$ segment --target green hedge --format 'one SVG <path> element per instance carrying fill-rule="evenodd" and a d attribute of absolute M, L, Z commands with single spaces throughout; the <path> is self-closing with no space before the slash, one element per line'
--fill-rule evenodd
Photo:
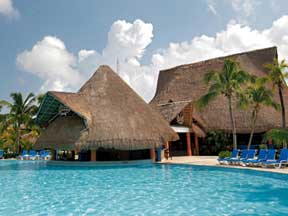
<path fill-rule="evenodd" d="M 219 157 L 220 158 L 231 157 L 232 153 L 233 152 L 227 151 L 221 151 L 221 153 L 220 151 L 218 155 Z"/>

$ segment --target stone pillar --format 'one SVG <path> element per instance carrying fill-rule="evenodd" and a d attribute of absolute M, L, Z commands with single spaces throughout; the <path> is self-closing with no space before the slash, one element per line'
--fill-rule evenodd
<path fill-rule="evenodd" d="M 188 156 L 192 156 L 191 144 L 190 133 L 191 132 L 187 132 L 186 134 L 187 142 L 187 154 Z"/>
<path fill-rule="evenodd" d="M 199 140 L 197 135 L 195 133 L 194 139 L 195 145 L 196 155 L 199 155 Z"/>
<path fill-rule="evenodd" d="M 97 153 L 96 150 L 91 150 L 91 161 L 96 161 L 96 157 Z"/>
<path fill-rule="evenodd" d="M 155 153 L 155 149 L 153 148 L 151 149 L 150 150 L 150 159 L 153 161 L 155 161 L 156 157 Z"/>

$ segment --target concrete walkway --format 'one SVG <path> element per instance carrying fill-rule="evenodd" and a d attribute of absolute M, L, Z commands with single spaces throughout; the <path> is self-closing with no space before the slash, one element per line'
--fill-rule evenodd
<path fill-rule="evenodd" d="M 171 161 L 171 159 L 165 160 L 165 159 L 160 163 L 167 164 L 186 164 L 195 165 L 210 166 L 225 167 L 243 169 L 248 169 L 260 171 L 273 172 L 277 173 L 288 174 L 288 167 L 282 168 L 281 169 L 277 168 L 272 168 L 252 167 L 247 167 L 231 165 L 219 165 L 218 161 L 217 160 L 218 157 L 216 156 L 182 156 L 180 157 L 173 157 Z"/>

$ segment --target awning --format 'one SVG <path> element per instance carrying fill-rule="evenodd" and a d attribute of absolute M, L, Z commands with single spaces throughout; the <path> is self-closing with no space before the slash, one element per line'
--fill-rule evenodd
<path fill-rule="evenodd" d="M 200 127 L 195 124 L 192 124 L 192 128 L 184 126 L 172 125 L 171 126 L 174 131 L 178 133 L 185 133 L 190 132 L 194 133 L 199 137 L 205 137 L 206 135 L 206 134 Z"/>
<path fill-rule="evenodd" d="M 184 126 L 173 125 L 171 126 L 174 131 L 178 133 L 182 133 L 193 132 L 191 128 Z"/>

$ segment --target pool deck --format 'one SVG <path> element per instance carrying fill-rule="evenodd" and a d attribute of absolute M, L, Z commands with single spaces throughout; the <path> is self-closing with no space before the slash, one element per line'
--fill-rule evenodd
<path fill-rule="evenodd" d="M 167 164 L 185 164 L 206 166 L 225 167 L 243 169 L 248 169 L 262 171 L 279 173 L 286 174 L 288 174 L 288 167 L 282 168 L 281 169 L 277 168 L 272 168 L 252 167 L 247 167 L 231 165 L 219 165 L 218 161 L 217 160 L 218 157 L 216 156 L 179 156 L 177 157 L 173 157 L 171 161 L 171 159 L 165 160 L 165 159 L 160 162 L 160 163 Z"/>

